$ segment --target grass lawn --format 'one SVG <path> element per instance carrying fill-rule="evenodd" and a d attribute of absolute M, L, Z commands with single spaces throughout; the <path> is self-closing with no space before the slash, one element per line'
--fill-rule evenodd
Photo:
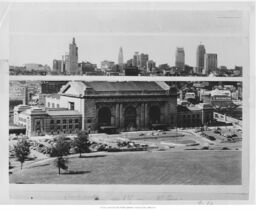
<path fill-rule="evenodd" d="M 241 151 L 166 151 L 164 152 L 133 152 L 111 153 L 100 153 L 90 154 L 91 157 L 82 157 L 84 158 L 73 157 L 69 158 L 69 170 L 75 172 L 58 175 L 58 170 L 53 166 L 52 159 L 50 162 L 24 169 L 21 174 L 18 169 L 14 174 L 10 175 L 10 183 L 42 184 L 173 184 L 206 185 L 210 184 L 215 185 L 237 185 L 241 184 L 241 163 L 242 155 Z"/>

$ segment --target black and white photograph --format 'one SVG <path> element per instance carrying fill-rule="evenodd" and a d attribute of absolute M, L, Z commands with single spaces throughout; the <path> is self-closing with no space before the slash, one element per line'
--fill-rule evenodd
<path fill-rule="evenodd" d="M 137 204 L 143 204 L 142 208 L 155 208 L 150 205 L 190 204 L 255 204 L 255 127 L 255 72 L 255 30 L 255 2 L 214 2 L 130 1 L 124 2 L 118 1 L 38 2 L 10 2 L 0 3 L 0 57 L 1 127 L 2 146 L 0 146 L 0 183 L 4 190 L 0 197 L 0 203 L 13 204 L 95 204 L 105 208 L 115 204 L 117 208 L 132 208 Z"/>
<path fill-rule="evenodd" d="M 93 81 L 89 82 L 81 81 L 11 81 L 10 86 L 10 124 L 9 133 L 10 151 L 10 183 L 21 184 L 142 184 L 152 185 L 157 184 L 212 185 L 241 185 L 242 181 L 241 173 L 242 133 L 242 83 L 236 82 L 151 82 L 137 81 L 119 82 Z"/>
<path fill-rule="evenodd" d="M 52 3 L 45 4 L 32 3 L 28 4 L 14 4 L 10 11 L 10 48 L 9 71 L 10 75 L 77 75 L 100 76 L 193 76 L 216 77 L 241 77 L 244 71 L 248 71 L 249 51 L 249 17 L 247 12 L 242 10 L 196 10 L 190 10 L 178 11 L 173 9 L 172 4 L 105 4 L 74 4 L 68 3 L 64 4 Z"/>

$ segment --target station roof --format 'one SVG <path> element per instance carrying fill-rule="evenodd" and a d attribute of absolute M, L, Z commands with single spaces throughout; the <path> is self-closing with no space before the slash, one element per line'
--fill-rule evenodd
<path fill-rule="evenodd" d="M 74 82 L 70 82 L 61 88 L 59 94 L 77 95 L 81 96 L 85 94 L 85 90 L 91 93 L 98 93 L 102 94 L 106 93 L 113 94 L 126 94 L 129 92 L 133 92 L 149 94 L 154 93 L 162 93 L 166 94 L 166 93 L 170 88 L 171 87 L 164 82 L 146 81 L 124 81 L 118 82 L 114 81 L 94 81 L 90 82 L 80 81 L 72 81 Z"/>
<path fill-rule="evenodd" d="M 95 90 L 96 91 L 120 91 L 160 91 L 167 90 L 170 88 L 169 87 L 166 83 L 162 82 L 151 82 L 139 81 L 119 82 L 112 82 L 99 81 L 95 82 L 84 82 L 85 85 Z"/>

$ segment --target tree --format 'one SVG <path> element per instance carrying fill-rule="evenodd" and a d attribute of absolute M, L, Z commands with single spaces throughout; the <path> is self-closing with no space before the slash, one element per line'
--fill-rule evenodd
<path fill-rule="evenodd" d="M 67 158 L 63 158 L 61 155 L 60 157 L 57 157 L 54 161 L 54 165 L 58 168 L 58 172 L 59 176 L 61 174 L 61 170 L 59 169 L 67 170 L 68 168 L 68 160 Z"/>
<path fill-rule="evenodd" d="M 50 155 L 56 157 L 57 157 L 54 162 L 54 165 L 58 168 L 58 172 L 60 175 L 60 169 L 67 170 L 68 168 L 67 163 L 68 165 L 68 160 L 67 158 L 63 158 L 63 156 L 65 156 L 69 154 L 70 147 L 70 143 L 66 141 L 65 136 L 60 136 L 55 140 L 57 140 L 56 142 L 51 149 Z"/>
<path fill-rule="evenodd" d="M 24 138 L 18 142 L 14 147 L 15 156 L 17 160 L 21 163 L 21 169 L 22 171 L 23 164 L 30 153 L 30 145 L 28 141 Z"/>
<path fill-rule="evenodd" d="M 81 131 L 77 133 L 77 139 L 76 137 L 73 144 L 76 150 L 77 151 L 78 151 L 80 155 L 79 157 L 82 158 L 81 153 L 86 152 L 90 152 L 89 148 L 90 144 L 89 142 L 88 133 L 85 131 Z"/>

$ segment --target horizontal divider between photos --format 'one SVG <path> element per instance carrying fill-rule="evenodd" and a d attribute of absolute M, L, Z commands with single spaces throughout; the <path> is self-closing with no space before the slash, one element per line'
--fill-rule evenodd
<path fill-rule="evenodd" d="M 83 80 L 90 81 L 198 81 L 198 82 L 202 81 L 206 81 L 210 82 L 213 81 L 218 81 L 243 82 L 244 78 L 245 77 L 176 77 L 156 76 L 9 76 L 9 80 L 11 81 L 26 80 L 36 80 L 55 81 L 72 80 L 81 81 L 85 81 Z"/>

